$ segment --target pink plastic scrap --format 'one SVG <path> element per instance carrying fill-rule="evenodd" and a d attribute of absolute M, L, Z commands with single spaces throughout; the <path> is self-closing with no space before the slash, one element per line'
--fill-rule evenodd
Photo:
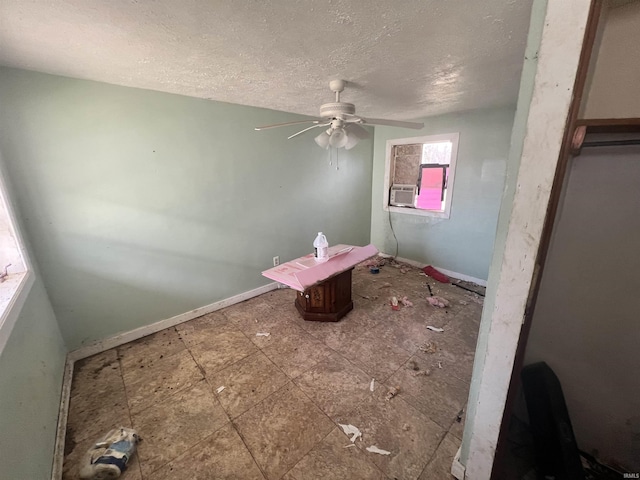
<path fill-rule="evenodd" d="M 450 283 L 450 281 L 449 277 L 441 272 L 440 272 L 430 265 L 423 268 L 423 272 L 427 275 L 442 283 Z"/>
<path fill-rule="evenodd" d="M 444 308 L 448 307 L 450 305 L 449 301 L 439 296 L 434 296 L 430 297 L 425 298 L 429 304 L 435 307 Z"/>

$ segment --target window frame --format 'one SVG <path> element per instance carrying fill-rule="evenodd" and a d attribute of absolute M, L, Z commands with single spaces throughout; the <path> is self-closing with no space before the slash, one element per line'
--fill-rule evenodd
<path fill-rule="evenodd" d="M 19 228 L 5 180 L 0 158 L 0 215 L 4 215 L 9 231 L 4 232 L 13 244 L 14 257 L 21 265 L 13 265 L 14 269 L 19 271 L 10 274 L 5 281 L 0 283 L 0 356 L 6 345 L 21 312 L 27 297 L 32 288 L 35 281 L 35 274 Z"/>
<path fill-rule="evenodd" d="M 454 192 L 459 139 L 459 132 L 431 135 L 416 137 L 391 139 L 386 141 L 385 168 L 383 198 L 383 210 L 388 212 L 412 215 L 442 218 L 450 218 L 451 209 Z M 413 207 L 402 207 L 389 205 L 392 173 L 395 171 L 395 159 L 391 157 L 395 146 L 402 145 L 433 143 L 444 142 L 449 140 L 452 144 L 446 195 L 444 211 L 426 210 L 420 209 Z"/>

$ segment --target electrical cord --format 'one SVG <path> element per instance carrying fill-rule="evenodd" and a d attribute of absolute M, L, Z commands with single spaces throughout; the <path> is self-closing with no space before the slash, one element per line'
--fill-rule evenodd
<path fill-rule="evenodd" d="M 388 216 L 389 224 L 395 240 L 396 246 L 395 251 L 395 255 L 393 256 L 393 260 L 395 260 L 398 254 L 399 246 L 398 240 L 393 227 L 390 208 L 389 206 L 387 210 L 388 212 Z"/>

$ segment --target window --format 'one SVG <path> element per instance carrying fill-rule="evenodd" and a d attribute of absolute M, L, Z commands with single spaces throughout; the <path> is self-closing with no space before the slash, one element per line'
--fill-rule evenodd
<path fill-rule="evenodd" d="M 34 276 L 29 267 L 29 262 L 19 233 L 15 227 L 15 221 L 7 194 L 3 176 L 0 171 L 0 354 L 2 353 L 20 311 L 34 280 Z"/>
<path fill-rule="evenodd" d="M 452 200 L 459 133 L 389 140 L 387 146 L 385 181 L 384 209 L 392 212 L 449 218 Z"/>

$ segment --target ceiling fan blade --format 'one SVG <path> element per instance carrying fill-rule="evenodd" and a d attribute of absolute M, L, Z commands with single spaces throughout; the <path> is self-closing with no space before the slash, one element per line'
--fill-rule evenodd
<path fill-rule="evenodd" d="M 290 139 L 295 137 L 307 131 L 317 127 L 329 126 L 331 124 L 329 123 L 325 123 L 323 124 L 319 124 L 313 125 L 302 130 L 286 138 Z"/>
<path fill-rule="evenodd" d="M 289 122 L 269 125 L 256 127 L 254 128 L 257 132 L 258 131 L 285 126 L 301 124 L 309 123 L 313 123 L 317 124 L 321 122 L 321 120 L 303 120 L 301 121 Z"/>
<path fill-rule="evenodd" d="M 424 127 L 424 123 L 409 122 L 403 121 L 390 120 L 382 119 L 376 119 L 372 118 L 366 119 L 361 117 L 359 123 L 369 125 L 374 125 L 389 126 L 406 128 L 415 129 L 420 129 Z"/>

